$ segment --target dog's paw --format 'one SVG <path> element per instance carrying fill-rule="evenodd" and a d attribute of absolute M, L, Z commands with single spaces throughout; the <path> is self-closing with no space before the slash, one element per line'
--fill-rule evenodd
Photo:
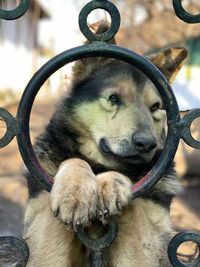
<path fill-rule="evenodd" d="M 80 226 L 86 226 L 90 225 L 90 221 L 94 218 L 96 214 L 97 200 L 97 183 L 96 178 L 89 165 L 89 164 L 82 160 L 78 159 L 70 159 L 63 162 L 60 167 L 55 177 L 55 181 L 51 193 L 51 207 L 55 217 L 56 215 L 63 223 L 68 225 L 75 230 Z"/>
<path fill-rule="evenodd" d="M 129 178 L 117 172 L 111 171 L 103 173 L 102 173 L 96 176 L 97 177 L 98 187 L 98 217 L 104 224 L 109 216 L 120 214 L 125 206 L 127 206 L 131 199 L 131 186 L 132 184 Z"/>

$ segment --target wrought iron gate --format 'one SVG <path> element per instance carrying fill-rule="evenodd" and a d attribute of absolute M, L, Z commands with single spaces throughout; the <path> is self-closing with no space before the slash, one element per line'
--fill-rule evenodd
<path fill-rule="evenodd" d="M 29 121 L 31 109 L 35 98 L 39 90 L 44 83 L 53 73 L 66 64 L 82 58 L 98 56 L 117 58 L 135 66 L 145 74 L 153 83 L 157 88 L 162 98 L 167 112 L 168 126 L 168 131 L 166 143 L 163 152 L 155 165 L 140 181 L 133 185 L 132 190 L 132 197 L 133 199 L 139 196 L 145 191 L 154 185 L 161 177 L 173 159 L 180 139 L 181 138 L 189 145 L 200 150 L 200 143 L 191 136 L 190 127 L 194 119 L 200 116 L 200 109 L 194 109 L 189 112 L 181 119 L 179 113 L 177 103 L 171 88 L 166 79 L 156 67 L 143 57 L 127 49 L 109 44 L 108 41 L 113 38 L 120 26 L 120 14 L 114 4 L 107 0 L 93 0 L 84 6 L 79 15 L 79 26 L 81 31 L 90 42 L 92 43 L 88 45 L 84 45 L 65 51 L 53 58 L 40 69 L 36 73 L 30 81 L 25 89 L 22 97 L 20 101 L 16 119 L 6 110 L 0 107 L 0 116 L 5 122 L 7 126 L 7 130 L 4 136 L 0 140 L 0 148 L 8 145 L 16 135 L 21 155 L 28 169 L 43 186 L 47 191 L 51 190 L 53 180 L 42 167 L 37 159 L 32 147 L 29 134 Z M 117 221 L 112 217 L 109 223 L 107 235 L 97 240 L 92 239 L 85 233 L 84 229 L 79 229 L 77 234 L 81 242 L 87 247 L 91 248 L 93 252 L 93 266 L 102 266 L 102 253 L 103 249 L 111 245 L 117 235 Z M 174 267 L 195 266 L 200 266 L 200 253 L 194 262 L 187 264 L 180 262 L 177 256 L 177 249 L 184 241 L 192 241 L 196 243 L 200 250 L 200 235 L 189 232 L 183 232 L 173 237 L 169 244 L 168 251 L 169 259 Z M 111 15 L 111 26 L 108 31 L 102 34 L 96 35 L 91 32 L 87 24 L 87 18 L 90 12 L 98 7 L 105 10 Z M 10 244 L 18 249 L 20 256 L 20 260 L 17 266 L 25 266 L 28 260 L 28 248 L 24 240 L 20 240 L 14 237 L 0 237 L 0 244 Z M 19 5 L 15 10 L 7 11 L 0 8 L 0 18 L 8 20 L 16 19 L 24 14 L 28 7 L 30 0 L 21 0 Z M 176 14 L 183 20 L 188 23 L 200 23 L 200 15 L 192 15 L 186 12 L 183 8 L 180 0 L 172 0 Z"/>

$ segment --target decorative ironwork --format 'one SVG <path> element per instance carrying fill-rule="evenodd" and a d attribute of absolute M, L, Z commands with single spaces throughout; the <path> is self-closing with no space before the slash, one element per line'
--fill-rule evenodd
<path fill-rule="evenodd" d="M 93 265 L 91 266 L 100 267 L 102 266 L 102 256 L 103 250 L 111 245 L 115 239 L 117 235 L 118 231 L 118 225 L 113 216 L 109 221 L 108 224 L 108 230 L 107 234 L 103 237 L 97 240 L 95 240 L 89 237 L 88 236 L 85 232 L 83 228 L 80 228 L 77 233 L 77 235 L 79 239 L 86 247 L 91 249 L 92 251 L 92 259 Z"/>
<path fill-rule="evenodd" d="M 53 73 L 61 67 L 80 58 L 99 56 L 117 58 L 123 60 L 135 66 L 147 75 L 147 76 L 155 85 L 161 94 L 165 104 L 169 123 L 168 128 L 168 135 L 164 149 L 162 154 L 158 161 L 151 171 L 148 174 L 132 187 L 133 198 L 137 197 L 157 182 L 168 167 L 173 158 L 177 148 L 180 137 L 177 128 L 181 121 L 177 103 L 171 88 L 163 74 L 149 61 L 145 58 L 125 48 L 114 46 L 104 42 L 99 41 L 90 44 L 77 47 L 66 51 L 53 58 L 48 62 L 35 74 L 26 87 L 19 105 L 17 116 L 17 139 L 22 157 L 30 172 L 35 174 L 36 179 L 45 186 L 46 191 L 50 191 L 53 180 L 45 171 L 37 160 L 31 144 L 29 132 L 29 121 L 32 105 L 35 97 L 40 88 L 51 75 Z"/>
<path fill-rule="evenodd" d="M 81 11 L 79 17 L 79 27 L 81 31 L 88 40 L 92 42 L 93 41 L 108 41 L 112 39 L 118 31 L 120 24 L 120 15 L 118 10 L 115 5 L 108 1 L 102 0 L 98 0 L 96 1 L 92 1 L 85 5 Z M 90 30 L 87 24 L 87 18 L 91 11 L 96 9 L 100 8 L 105 10 L 108 11 L 111 17 L 111 25 L 109 29 L 105 32 L 101 34 L 93 34 Z"/>
<path fill-rule="evenodd" d="M 10 20 L 14 20 L 20 17 L 25 13 L 29 6 L 30 2 L 30 0 L 21 0 L 19 4 L 15 9 L 11 10 L 5 10 L 0 7 L 0 17 L 1 19 Z"/>
<path fill-rule="evenodd" d="M 182 5 L 182 0 L 173 0 L 173 4 L 176 15 L 182 20 L 188 23 L 200 23 L 200 14 L 196 15 L 193 15 L 189 13 L 186 11 L 185 10 Z"/>
<path fill-rule="evenodd" d="M 192 232 L 182 232 L 173 237 L 169 244 L 168 249 L 168 253 L 170 261 L 174 267 L 198 267 L 200 263 L 200 235 L 197 234 Z M 182 243 L 187 242 L 187 241 L 191 241 L 197 244 L 198 246 L 198 252 L 199 252 L 198 256 L 194 261 L 189 264 L 187 263 L 185 264 L 179 260 L 177 255 L 177 251 L 179 247 Z"/>
<path fill-rule="evenodd" d="M 43 186 L 48 191 L 50 191 L 53 183 L 53 179 L 43 168 L 40 164 L 35 154 L 31 143 L 29 131 L 29 124 L 30 114 L 35 97 L 43 84 L 53 73 L 63 66 L 76 60 L 89 57 L 108 57 L 120 59 L 136 67 L 146 75 L 153 83 L 159 91 L 164 103 L 167 114 L 168 126 L 168 130 L 166 142 L 163 152 L 155 165 L 142 179 L 132 186 L 132 198 L 136 198 L 156 183 L 162 176 L 173 159 L 181 138 L 192 147 L 200 149 L 200 143 L 192 137 L 190 130 L 191 123 L 198 117 L 200 117 L 200 109 L 196 109 L 189 112 L 185 115 L 183 119 L 180 118 L 178 106 L 174 95 L 171 88 L 163 74 L 149 61 L 145 58 L 127 49 L 107 43 L 117 33 L 120 23 L 120 15 L 118 10 L 112 3 L 107 0 L 93 0 L 86 5 L 81 11 L 79 17 L 79 25 L 80 29 L 85 36 L 92 43 L 67 50 L 48 61 L 32 78 L 25 89 L 19 104 L 16 120 L 5 110 L 0 108 L 0 114 L 7 126 L 6 134 L 0 140 L 0 148 L 7 145 L 16 134 L 19 149 L 22 157 L 28 169 Z M 82 243 L 93 250 L 93 266 L 101 266 L 102 258 L 102 250 L 113 242 L 117 234 L 117 224 L 113 217 L 111 218 L 106 236 L 96 240 L 89 238 L 84 229 L 78 229 L 77 235 Z M 108 11 L 111 17 L 111 27 L 103 34 L 96 35 L 91 32 L 87 24 L 87 18 L 90 12 L 98 8 Z M 199 245 L 199 235 L 193 233 L 189 235 L 184 233 L 175 236 L 170 243 L 168 252 L 171 263 L 175 267 L 181 267 L 185 265 L 178 260 L 177 255 L 177 247 L 188 238 Z M 181 1 L 174 0 L 175 11 L 179 7 L 181 15 L 184 10 L 180 9 Z M 2 9 L 0 9 L 0 16 L 5 19 L 15 19 L 10 15 L 13 18 L 8 18 L 8 13 L 2 13 Z M 5 241 L 14 244 L 12 238 L 3 237 L 1 245 Z M 29 1 L 22 0 L 18 8 L 28 4 Z M 188 266 L 198 266 L 196 262 Z"/>
<path fill-rule="evenodd" d="M 4 135 L 0 140 L 0 148 L 2 148 L 8 145 L 12 140 L 16 134 L 16 119 L 6 110 L 2 108 L 0 108 L 0 117 L 5 121 L 7 128 L 6 133 Z"/>
<path fill-rule="evenodd" d="M 25 241 L 15 237 L 7 236 L 9 237 L 0 237 L 0 246 L 5 245 L 10 245 L 16 248 L 18 252 L 19 256 L 19 260 L 16 266 L 17 267 L 25 267 L 28 261 L 29 255 L 29 250 L 27 245 Z"/>

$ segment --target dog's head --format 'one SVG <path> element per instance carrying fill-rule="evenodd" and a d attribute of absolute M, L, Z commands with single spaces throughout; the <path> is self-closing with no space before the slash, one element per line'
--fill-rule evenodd
<path fill-rule="evenodd" d="M 162 149 L 165 139 L 165 125 L 166 113 L 163 107 L 162 100 L 157 90 L 150 80 L 140 71 L 135 67 L 127 63 L 116 59 L 96 58 L 87 58 L 76 62 L 73 69 L 74 74 L 69 98 L 72 104 L 74 113 L 73 118 L 73 125 L 81 136 L 78 140 L 80 144 L 80 153 L 90 160 L 108 167 L 117 169 L 124 164 L 140 164 L 149 163 L 152 159 L 157 151 Z M 156 55 L 148 57 L 161 71 L 171 83 L 187 56 L 187 52 L 185 48 L 174 47 L 167 49 Z"/>

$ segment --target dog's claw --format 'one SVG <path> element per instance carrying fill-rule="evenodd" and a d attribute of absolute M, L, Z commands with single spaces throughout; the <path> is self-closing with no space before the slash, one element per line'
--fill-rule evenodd
<path fill-rule="evenodd" d="M 99 212 L 99 216 L 102 217 L 103 215 L 103 213 L 101 209 Z"/>
<path fill-rule="evenodd" d="M 108 214 L 109 212 L 109 210 L 107 209 L 104 210 L 104 215 Z"/>
<path fill-rule="evenodd" d="M 109 213 L 107 213 L 103 216 L 106 218 L 108 218 L 110 216 Z"/>
<path fill-rule="evenodd" d="M 117 207 L 119 211 L 122 211 L 123 209 L 121 202 L 117 201 Z"/>
<path fill-rule="evenodd" d="M 57 217 L 59 213 L 59 209 L 57 209 L 57 210 L 53 212 L 55 218 L 56 217 Z"/>
<path fill-rule="evenodd" d="M 110 210 L 106 209 L 104 211 L 104 217 L 107 218 L 109 217 L 109 211 Z"/>
<path fill-rule="evenodd" d="M 79 219 L 76 223 L 76 226 L 80 226 L 81 223 Z"/>

